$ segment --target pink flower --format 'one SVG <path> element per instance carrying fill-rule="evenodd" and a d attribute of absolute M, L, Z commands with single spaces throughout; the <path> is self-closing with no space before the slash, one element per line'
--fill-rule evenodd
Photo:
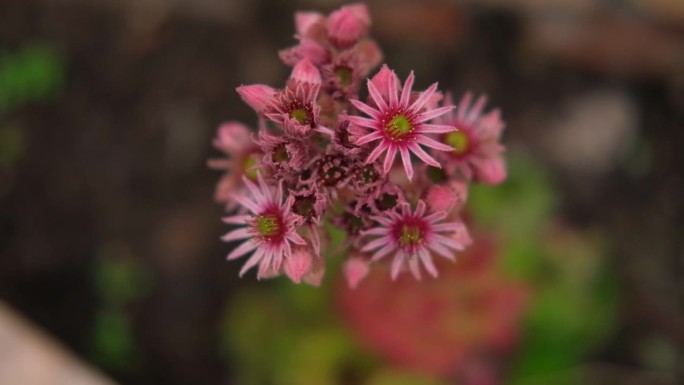
<path fill-rule="evenodd" d="M 271 169 L 275 178 L 282 179 L 302 169 L 307 159 L 307 153 L 305 145 L 300 140 L 281 135 L 277 136 L 269 133 L 265 130 L 261 130 L 258 135 L 258 139 L 257 143 L 263 152 L 263 156 L 262 163 Z"/>
<path fill-rule="evenodd" d="M 445 212 L 437 212 L 426 215 L 426 203 L 420 199 L 414 212 L 411 212 L 408 204 L 402 204 L 401 210 L 390 210 L 380 216 L 372 216 L 371 218 L 379 223 L 379 227 L 365 231 L 364 235 L 380 236 L 366 244 L 360 251 L 366 252 L 376 250 L 370 261 L 376 261 L 394 252 L 394 257 L 391 268 L 391 278 L 395 280 L 406 262 L 410 270 L 416 279 L 421 279 L 419 260 L 431 276 L 436 277 L 438 272 L 432 260 L 431 251 L 449 260 L 455 260 L 454 251 L 460 251 L 465 248 L 466 240 L 463 235 L 466 226 L 461 222 L 439 223 L 447 217 Z M 451 236 L 446 236 L 442 233 L 450 233 Z"/>
<path fill-rule="evenodd" d="M 256 180 L 257 169 L 256 167 L 262 155 L 258 147 L 251 139 L 251 130 L 244 125 L 238 122 L 227 122 L 218 127 L 217 136 L 213 141 L 214 147 L 226 154 L 229 158 L 219 159 L 209 159 L 208 164 L 209 168 L 225 171 L 224 175 L 218 183 L 215 193 L 215 201 L 226 204 L 226 209 L 230 211 L 236 207 L 236 202 L 229 197 L 231 193 L 243 191 L 242 177 L 245 176 L 252 180 Z"/>
<path fill-rule="evenodd" d="M 457 108 L 440 119 L 441 123 L 454 125 L 460 130 L 442 135 L 441 141 L 454 148 L 451 152 L 437 154 L 443 162 L 446 170 L 453 174 L 456 170 L 469 180 L 473 179 L 488 184 L 498 184 L 506 178 L 506 169 L 502 153 L 504 149 L 500 142 L 502 131 L 504 127 L 498 108 L 485 114 L 482 113 L 487 97 L 481 96 L 471 107 L 472 94 L 466 92 Z M 445 103 L 451 103 L 451 95 L 447 95 Z"/>
<path fill-rule="evenodd" d="M 352 105 L 371 117 L 350 116 L 349 120 L 354 125 L 370 129 L 370 133 L 358 138 L 356 145 L 364 145 L 371 142 L 379 141 L 366 160 L 366 163 L 374 162 L 382 153 L 386 153 L 383 166 L 384 173 L 388 173 L 398 152 L 401 156 L 404 168 L 410 181 L 413 177 L 413 168 L 410 157 L 410 153 L 414 154 L 425 163 L 437 167 L 441 167 L 439 163 L 422 149 L 421 145 L 441 151 L 453 151 L 451 147 L 437 141 L 426 135 L 432 133 L 448 133 L 457 129 L 452 125 L 444 124 L 433 124 L 425 123 L 448 112 L 454 106 L 447 106 L 431 109 L 426 109 L 426 104 L 436 91 L 437 83 L 433 84 L 414 101 L 410 101 L 411 93 L 414 80 L 414 75 L 412 71 L 404 83 L 403 90 L 399 86 L 399 80 L 394 72 L 384 65 L 381 70 L 368 84 L 371 105 L 355 100 L 351 100 Z"/>
<path fill-rule="evenodd" d="M 238 87 L 237 91 L 245 102 L 251 106 L 259 114 L 280 125 L 287 134 L 299 139 L 306 137 L 318 128 L 318 121 L 320 108 L 316 102 L 321 84 L 320 74 L 310 61 L 305 59 L 300 61 L 293 69 L 292 73 L 285 89 L 279 91 L 264 85 L 250 85 Z"/>
<path fill-rule="evenodd" d="M 255 265 L 259 264 L 258 279 L 280 270 L 282 262 L 292 256 L 292 243 L 302 245 L 306 244 L 305 240 L 295 232 L 295 225 L 296 218 L 291 212 L 293 201 L 292 196 L 283 203 L 283 189 L 281 181 L 275 194 L 265 182 L 262 176 L 258 174 L 258 187 L 247 178 L 242 178 L 253 198 L 240 195 L 233 195 L 234 199 L 249 210 L 252 214 L 244 215 L 238 215 L 224 218 L 224 222 L 231 224 L 245 225 L 247 226 L 232 231 L 221 238 L 225 241 L 247 239 L 227 256 L 228 260 L 236 259 L 250 252 L 255 251 L 240 271 L 240 276 Z"/>

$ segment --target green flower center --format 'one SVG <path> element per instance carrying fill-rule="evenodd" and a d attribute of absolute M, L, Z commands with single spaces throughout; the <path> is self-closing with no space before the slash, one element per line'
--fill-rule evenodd
<path fill-rule="evenodd" d="M 257 159 L 256 155 L 251 155 L 247 157 L 246 157 L 243 162 L 244 172 L 245 176 L 251 180 L 255 180 L 257 179 L 257 175 L 258 169 L 256 168 L 257 167 L 251 168 L 257 164 Z"/>
<path fill-rule="evenodd" d="M 261 236 L 268 237 L 275 235 L 279 232 L 280 228 L 280 224 L 279 217 L 273 214 L 267 214 L 263 215 L 258 215 L 256 218 L 256 228 Z"/>
<path fill-rule="evenodd" d="M 402 225 L 400 234 L 399 241 L 402 246 L 412 246 L 420 244 L 422 241 L 422 232 L 419 226 L 413 225 L 406 224 Z"/>
<path fill-rule="evenodd" d="M 407 117 L 401 114 L 395 115 L 395 116 L 385 124 L 386 132 L 392 139 L 399 140 L 403 138 L 412 132 L 413 132 L 414 128 Z"/>
<path fill-rule="evenodd" d="M 299 196 L 295 198 L 295 201 L 292 207 L 292 211 L 301 216 L 305 218 L 310 219 L 315 215 L 314 206 L 316 200 L 314 196 Z"/>
<path fill-rule="evenodd" d="M 469 151 L 470 147 L 470 140 L 468 136 L 464 132 L 460 131 L 456 131 L 447 134 L 445 138 L 445 143 L 450 146 L 454 148 L 453 153 L 456 155 L 462 155 Z"/>
<path fill-rule="evenodd" d="M 293 109 L 290 113 L 290 116 L 301 124 L 305 124 L 309 123 L 310 118 L 309 113 L 305 108 L 295 108 L 297 109 Z"/>
<path fill-rule="evenodd" d="M 398 196 L 394 194 L 389 194 L 385 193 L 379 198 L 381 199 L 376 200 L 376 205 L 379 210 L 384 211 L 388 209 L 390 209 L 396 206 L 398 200 Z"/>
<path fill-rule="evenodd" d="M 273 160 L 280 163 L 289 161 L 290 158 L 286 148 L 285 144 L 279 144 L 272 152 L 272 156 Z"/>
<path fill-rule="evenodd" d="M 352 69 L 348 67 L 341 66 L 335 68 L 334 72 L 342 86 L 348 86 L 352 84 Z"/>

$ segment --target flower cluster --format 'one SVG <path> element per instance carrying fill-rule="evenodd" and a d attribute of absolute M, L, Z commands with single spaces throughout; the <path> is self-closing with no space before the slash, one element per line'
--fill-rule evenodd
<path fill-rule="evenodd" d="M 241 226 L 224 236 L 224 241 L 243 240 L 228 256 L 228 260 L 249 255 L 240 275 L 258 265 L 258 279 L 286 274 L 295 283 L 321 284 L 326 264 L 324 250 L 330 252 L 330 231 L 343 231 L 346 237 L 339 250 L 345 259 L 343 271 L 350 285 L 355 287 L 368 272 L 371 264 L 388 260 L 392 279 L 406 269 L 418 280 L 425 271 L 435 278 L 439 273 L 432 258 L 452 259 L 471 242 L 466 227 L 460 217 L 467 196 L 468 184 L 475 182 L 498 184 L 506 175 L 500 140 L 503 125 L 498 110 L 483 113 L 485 98 L 481 97 L 471 106 L 471 94 L 466 94 L 457 107 L 452 104 L 452 96 L 440 93 L 436 82 L 423 91 L 414 90 L 415 75 L 412 71 L 403 82 L 386 64 L 368 80 L 363 80 L 382 63 L 382 54 L 375 41 L 368 37 L 371 19 L 365 4 L 353 4 L 340 8 L 327 16 L 314 12 L 300 12 L 295 15 L 297 45 L 281 51 L 280 58 L 293 69 L 287 83 L 280 89 L 260 84 L 239 86 L 236 91 L 258 116 L 258 134 L 236 121 L 220 125 L 214 145 L 228 157 L 209 161 L 209 166 L 225 172 L 217 187 L 215 198 L 234 214 L 224 219 L 227 223 Z"/>

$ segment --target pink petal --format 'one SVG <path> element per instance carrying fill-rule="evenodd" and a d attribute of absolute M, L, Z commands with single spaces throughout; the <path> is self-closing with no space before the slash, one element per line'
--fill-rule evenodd
<path fill-rule="evenodd" d="M 371 263 L 379 260 L 386 256 L 388 254 L 395 249 L 395 248 L 388 240 L 386 245 L 374 253 L 371 259 Z"/>
<path fill-rule="evenodd" d="M 371 133 L 363 136 L 358 139 L 357 138 L 356 145 L 357 145 L 361 146 L 373 141 L 380 139 L 383 137 L 382 133 L 378 131 L 375 131 Z"/>
<path fill-rule="evenodd" d="M 441 166 L 439 162 L 438 162 L 424 151 L 420 146 L 414 143 L 408 148 L 413 152 L 413 153 L 425 163 L 432 166 L 439 168 L 441 168 Z"/>
<path fill-rule="evenodd" d="M 424 145 L 430 148 L 432 148 L 441 151 L 451 151 L 455 150 L 451 147 L 447 145 L 434 140 L 424 135 L 418 135 L 415 140 L 416 142 Z"/>
<path fill-rule="evenodd" d="M 370 96 L 379 110 L 387 110 L 388 106 L 383 97 L 371 80 L 370 79 L 367 83 L 368 88 Z"/>
<path fill-rule="evenodd" d="M 252 257 L 248 259 L 248 261 L 244 264 L 239 273 L 240 278 L 241 277 L 245 274 L 244 273 L 257 264 L 263 259 L 263 253 L 264 255 L 263 249 L 260 248 L 260 249 L 256 251 Z"/>
<path fill-rule="evenodd" d="M 386 174 L 390 171 L 396 155 L 397 149 L 394 145 L 390 145 L 384 160 L 383 167 L 383 172 Z"/>
<path fill-rule="evenodd" d="M 253 235 L 248 227 L 237 229 L 235 230 L 230 232 L 222 237 L 221 238 L 222 240 L 227 242 L 230 241 L 240 239 L 248 238 L 253 236 Z"/>
<path fill-rule="evenodd" d="M 238 247 L 231 252 L 227 257 L 227 260 L 232 260 L 240 257 L 248 253 L 257 248 L 258 244 L 257 243 L 250 240 L 243 242 L 239 247 Z"/>
<path fill-rule="evenodd" d="M 415 111 L 420 111 L 427 102 L 435 93 L 438 85 L 437 83 L 433 83 L 426 91 L 422 92 L 418 98 L 409 108 Z"/>
<path fill-rule="evenodd" d="M 407 148 L 403 146 L 400 150 L 400 152 L 404 168 L 407 176 L 409 180 L 413 180 L 412 179 L 414 173 L 413 168 L 411 161 L 409 152 Z"/>
<path fill-rule="evenodd" d="M 404 106 L 408 106 L 412 89 L 415 79 L 414 71 L 411 71 L 405 82 L 403 87 L 401 96 L 400 105 Z"/>
<path fill-rule="evenodd" d="M 360 101 L 354 99 L 350 99 L 350 101 L 354 107 L 355 107 L 361 111 L 372 117 L 373 119 L 378 120 L 381 116 L 381 112 L 375 109 Z"/>
<path fill-rule="evenodd" d="M 425 122 L 449 112 L 450 111 L 455 107 L 453 106 L 444 106 L 427 111 L 418 115 L 416 121 L 420 123 Z"/>
<path fill-rule="evenodd" d="M 459 130 L 455 126 L 451 125 L 431 124 L 421 124 L 420 127 L 420 132 L 423 133 L 446 133 L 455 131 Z"/>
<path fill-rule="evenodd" d="M 405 256 L 404 258 L 404 252 L 400 251 L 395 255 L 391 268 L 391 276 L 392 280 L 396 280 L 401 270 Z"/>
<path fill-rule="evenodd" d="M 436 278 L 438 276 L 438 272 L 435 266 L 429 253 L 425 248 L 423 248 L 418 251 L 418 254 L 422 262 L 429 274 Z"/>
<path fill-rule="evenodd" d="M 277 90 L 265 85 L 256 84 L 254 85 L 249 85 L 237 87 L 237 91 L 243 100 L 249 105 L 258 113 L 263 113 L 269 106 Z"/>
<path fill-rule="evenodd" d="M 374 162 L 381 154 L 381 153 L 387 149 L 387 145 L 383 144 L 385 143 L 380 143 L 369 155 L 366 161 L 365 162 L 366 164 Z"/>

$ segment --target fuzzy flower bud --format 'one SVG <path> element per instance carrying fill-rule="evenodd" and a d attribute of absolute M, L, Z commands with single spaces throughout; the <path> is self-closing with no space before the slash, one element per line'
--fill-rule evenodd
<path fill-rule="evenodd" d="M 284 267 L 284 272 L 293 282 L 298 284 L 301 283 L 303 278 L 311 272 L 313 263 L 313 256 L 308 247 L 296 247 L 293 251 L 290 257 L 285 260 Z"/>
<path fill-rule="evenodd" d="M 458 197 L 451 187 L 439 185 L 435 185 L 428 188 L 425 198 L 426 202 L 431 211 L 436 212 L 442 211 L 447 213 L 451 211 L 457 203 Z"/>
<path fill-rule="evenodd" d="M 313 65 L 311 61 L 307 59 L 302 59 L 295 65 L 292 71 L 290 78 L 291 80 L 302 83 L 308 83 L 317 86 L 321 84 L 321 76 L 317 68 Z"/>
<path fill-rule="evenodd" d="M 366 277 L 369 272 L 369 266 L 368 262 L 364 258 L 357 256 L 353 256 L 344 263 L 343 270 L 344 276 L 348 284 L 351 289 L 356 289 L 361 281 Z"/>
<path fill-rule="evenodd" d="M 332 42 L 340 48 L 345 48 L 350 46 L 357 42 L 362 37 L 367 34 L 368 28 L 370 24 L 370 16 L 367 7 L 363 4 L 353 4 L 344 7 L 330 14 L 327 21 L 327 25 L 328 33 Z"/>
<path fill-rule="evenodd" d="M 249 105 L 258 113 L 263 113 L 269 106 L 276 92 L 276 90 L 271 87 L 264 85 L 256 84 L 254 85 L 249 85 L 237 87 L 237 91 L 243 100 Z"/>

